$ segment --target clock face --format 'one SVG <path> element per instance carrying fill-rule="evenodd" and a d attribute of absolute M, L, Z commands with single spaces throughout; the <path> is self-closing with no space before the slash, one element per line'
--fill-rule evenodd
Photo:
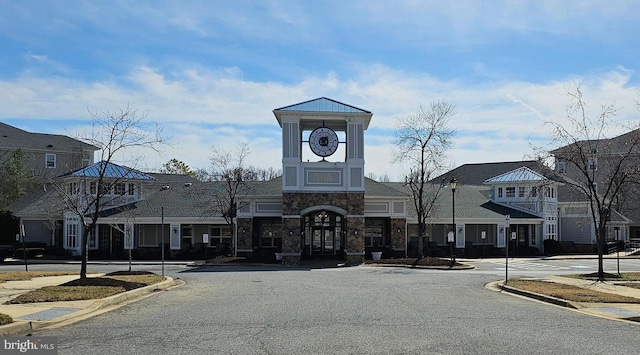
<path fill-rule="evenodd" d="M 336 133 L 331 129 L 326 127 L 319 127 L 312 131 L 309 137 L 309 143 L 310 147 L 314 154 L 322 157 L 326 157 L 332 155 L 337 150 L 338 144 L 338 137 Z"/>

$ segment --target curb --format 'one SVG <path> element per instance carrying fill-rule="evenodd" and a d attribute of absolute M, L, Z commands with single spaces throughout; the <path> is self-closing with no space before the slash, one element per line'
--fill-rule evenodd
<path fill-rule="evenodd" d="M 514 288 L 504 284 L 505 283 L 498 283 L 497 287 L 503 291 L 534 299 L 544 302 L 549 303 L 560 306 L 573 309 L 578 309 L 582 307 L 580 307 L 567 300 L 561 299 L 554 297 Z"/>
<path fill-rule="evenodd" d="M 150 285 L 127 291 L 101 299 L 95 300 L 89 307 L 75 312 L 69 315 L 57 317 L 55 320 L 45 321 L 34 321 L 18 320 L 6 325 L 0 326 L 0 336 L 4 336 L 13 335 L 19 333 L 25 333 L 50 326 L 59 323 L 82 317 L 106 307 L 112 306 L 136 299 L 151 293 L 170 288 L 177 284 L 173 278 L 166 276 L 166 280 Z"/>

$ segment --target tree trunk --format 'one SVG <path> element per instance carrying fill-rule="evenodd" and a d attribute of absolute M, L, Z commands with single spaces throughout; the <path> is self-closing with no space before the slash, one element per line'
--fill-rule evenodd
<path fill-rule="evenodd" d="M 418 230 L 419 228 L 418 237 L 418 257 L 423 259 L 424 255 L 424 245 L 423 238 L 425 226 L 424 228 L 424 222 L 419 222 Z"/>
<path fill-rule="evenodd" d="M 86 279 L 87 273 L 87 261 L 88 257 L 87 253 L 88 249 L 88 239 L 89 233 L 91 229 L 85 227 L 82 234 L 83 234 L 81 253 L 81 262 L 80 279 Z"/>
<path fill-rule="evenodd" d="M 599 234 L 597 237 L 598 260 L 598 282 L 605 282 L 603 263 L 604 250 L 605 242 L 604 244 L 605 239 L 605 235 L 604 228 L 599 228 Z"/>

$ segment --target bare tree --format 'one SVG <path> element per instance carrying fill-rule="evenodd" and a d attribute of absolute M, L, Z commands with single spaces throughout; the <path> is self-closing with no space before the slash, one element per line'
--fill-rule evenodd
<path fill-rule="evenodd" d="M 385 173 L 379 176 L 377 174 L 370 172 L 367 174 L 367 178 L 369 178 L 375 181 L 382 182 L 390 182 L 391 180 L 388 174 L 388 173 L 385 172 Z"/>
<path fill-rule="evenodd" d="M 264 169 L 252 166 L 248 166 L 248 170 L 252 172 L 253 178 L 251 181 L 268 181 L 282 175 L 281 169 L 275 169 L 271 167 L 266 169 Z"/>
<path fill-rule="evenodd" d="M 546 122 L 552 129 L 552 144 L 558 148 L 551 152 L 557 166 L 562 166 L 562 170 L 569 178 L 565 182 L 585 195 L 588 201 L 589 215 L 594 227 L 598 253 L 598 281 L 604 281 L 603 257 L 608 225 L 613 210 L 624 196 L 634 190 L 640 180 L 640 123 L 625 125 L 616 123 L 617 107 L 613 105 L 602 105 L 596 119 L 590 118 L 580 85 L 578 83 L 574 92 L 568 92 L 571 102 L 566 110 L 567 123 Z M 621 128 L 629 132 L 610 139 L 607 135 L 611 128 Z"/>
<path fill-rule="evenodd" d="M 82 135 L 78 138 L 100 149 L 100 161 L 93 165 L 94 170 L 81 169 L 80 184 L 68 186 L 57 181 L 52 184 L 63 198 L 66 210 L 70 211 L 77 216 L 83 227 L 81 242 L 81 265 L 80 278 L 86 278 L 87 268 L 87 254 L 90 237 L 95 230 L 101 214 L 104 210 L 121 204 L 124 193 L 122 187 L 125 182 L 131 179 L 131 173 L 140 173 L 133 169 L 118 166 L 122 170 L 113 172 L 113 162 L 118 155 L 136 148 L 147 148 L 157 151 L 158 145 L 164 143 L 164 139 L 161 134 L 162 130 L 156 126 L 154 131 L 146 131 L 143 121 L 147 114 L 138 114 L 137 110 L 133 110 L 128 106 L 117 112 L 90 112 L 92 119 L 92 131 L 88 134 Z M 134 157 L 134 162 L 139 162 L 142 156 Z"/>
<path fill-rule="evenodd" d="M 423 239 L 428 221 L 431 217 L 437 198 L 444 185 L 429 184 L 429 180 L 444 168 L 444 154 L 452 145 L 451 139 L 455 134 L 455 130 L 448 127 L 449 120 L 455 113 L 455 106 L 439 99 L 431 103 L 428 110 L 421 107 L 419 112 L 403 118 L 398 121 L 395 133 L 395 144 L 398 149 L 395 155 L 395 161 L 407 163 L 409 171 L 405 178 L 405 183 L 411 191 L 418 219 L 419 257 L 423 258 Z"/>
<path fill-rule="evenodd" d="M 255 171 L 246 167 L 245 162 L 250 153 L 249 147 L 247 143 L 239 143 L 233 151 L 227 151 L 212 145 L 211 150 L 213 154 L 210 158 L 211 166 L 211 170 L 208 175 L 208 180 L 219 182 L 222 187 L 222 191 L 218 193 L 213 193 L 213 209 L 212 213 L 222 216 L 229 225 L 232 232 L 232 239 L 234 243 L 233 249 L 235 254 L 237 252 L 235 246 L 237 235 L 234 227 L 237 211 L 241 206 L 241 193 L 247 193 L 247 181 L 256 181 L 256 175 Z"/>

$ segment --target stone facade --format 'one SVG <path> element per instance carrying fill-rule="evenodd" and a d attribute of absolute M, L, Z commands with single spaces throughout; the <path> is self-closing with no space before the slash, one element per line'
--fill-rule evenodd
<path fill-rule="evenodd" d="M 252 238 L 253 232 L 253 219 L 249 218 L 237 218 L 237 246 L 239 254 L 247 254 L 252 253 L 253 247 L 253 242 Z"/>
<path fill-rule="evenodd" d="M 308 192 L 304 193 L 283 193 L 283 251 L 286 263 L 298 262 L 302 249 L 300 232 L 301 228 L 301 211 L 318 206 L 318 210 L 329 207 L 335 207 L 346 211 L 345 242 L 345 250 L 348 262 L 352 264 L 361 264 L 364 260 L 364 193 L 360 192 L 355 193 L 345 192 Z"/>
<path fill-rule="evenodd" d="M 391 237 L 391 247 L 394 251 L 394 257 L 403 257 L 406 250 L 406 240 L 407 226 L 406 219 L 395 219 L 391 218 L 391 226 L 392 226 L 390 235 Z M 397 254 L 403 254 L 401 255 L 395 255 Z"/>

